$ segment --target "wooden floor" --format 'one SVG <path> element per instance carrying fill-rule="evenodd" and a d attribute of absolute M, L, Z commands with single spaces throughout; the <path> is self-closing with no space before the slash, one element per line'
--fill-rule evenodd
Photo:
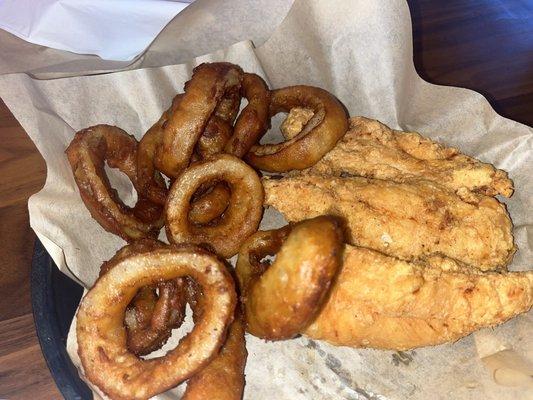
<path fill-rule="evenodd" d="M 499 113 L 505 116 L 533 126 L 533 3 L 529 0 L 446 0 L 408 0 L 413 14 L 415 54 L 415 64 L 420 74 L 427 80 L 434 83 L 472 88 L 486 95 Z M 43 186 L 45 178 L 45 164 L 32 143 L 2 102 L 0 102 L 0 217 L 0 236 L 4 252 L 0 261 L 0 291 L 2 298 L 0 305 L 0 399 L 61 399 L 43 359 L 35 333 L 30 304 L 29 279 L 31 258 L 35 236 L 28 225 L 27 198 Z"/>

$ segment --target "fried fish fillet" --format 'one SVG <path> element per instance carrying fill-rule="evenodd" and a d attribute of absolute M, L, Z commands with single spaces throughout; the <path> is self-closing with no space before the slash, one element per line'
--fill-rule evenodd
<path fill-rule="evenodd" d="M 511 221 L 503 205 L 491 197 L 471 193 L 464 199 L 434 183 L 421 180 L 402 183 L 357 177 L 340 177 L 309 175 L 294 175 L 280 178 L 264 177 L 265 205 L 273 206 L 292 222 L 327 214 L 341 217 L 346 223 L 346 240 L 351 244 L 378 250 L 386 254 L 406 260 L 413 260 L 437 253 L 484 270 L 493 270 L 505 267 L 512 257 L 514 250 Z"/>
<path fill-rule="evenodd" d="M 438 256 L 430 258 L 424 263 L 402 261 L 368 249 L 346 245 L 343 265 L 329 298 L 317 318 L 304 332 L 308 337 L 327 341 L 336 345 L 402 350 L 454 341 L 469 334 L 478 329 L 499 324 L 530 309 L 533 303 L 533 271 L 521 272 L 479 272 L 443 257 Z"/>
<path fill-rule="evenodd" d="M 509 198 L 513 192 L 513 184 L 506 172 L 462 154 L 457 149 L 444 146 L 413 132 L 404 132 L 393 130 L 378 121 L 362 117 L 352 117 L 350 121 L 350 129 L 334 148 L 306 172 L 336 175 L 347 173 L 354 175 L 400 182 L 406 182 L 414 178 L 421 178 L 435 182 L 453 191 L 462 191 L 469 190 L 491 196 L 499 194 Z"/>

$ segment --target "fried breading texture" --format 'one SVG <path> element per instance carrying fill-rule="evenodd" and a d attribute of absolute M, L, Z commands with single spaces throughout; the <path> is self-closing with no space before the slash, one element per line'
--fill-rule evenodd
<path fill-rule="evenodd" d="M 533 271 L 519 272 L 478 272 L 444 257 L 434 257 L 423 263 L 401 261 L 372 250 L 346 245 L 343 267 L 328 300 L 316 320 L 306 329 L 305 334 L 311 338 L 325 340 L 336 345 L 402 350 L 454 341 L 483 327 L 494 326 L 530 309 L 533 304 Z"/>
<path fill-rule="evenodd" d="M 187 388 L 181 400 L 201 400 L 205 399 L 228 400 L 241 400 L 244 388 L 244 371 L 247 355 L 244 334 L 244 326 L 241 315 L 238 315 L 231 325 L 230 325 L 227 338 L 218 355 L 202 370 L 191 378 L 187 383 Z"/>
<path fill-rule="evenodd" d="M 465 201 L 457 195 L 431 182 L 423 181 L 404 183 L 354 177 L 339 177 L 307 175 L 295 175 L 278 179 L 265 177 L 262 182 L 265 189 L 265 203 L 276 208 L 291 222 L 328 214 L 343 218 L 346 225 L 346 241 L 351 244 L 371 248 L 407 261 L 438 253 L 484 270 L 502 269 L 509 262 L 515 250 L 513 243 L 512 224 L 504 206 L 492 197 L 480 195 L 471 196 Z"/>
<path fill-rule="evenodd" d="M 337 175 L 344 173 L 399 182 L 406 182 L 412 179 L 422 178 L 437 183 L 453 191 L 466 189 L 490 196 L 501 195 L 509 198 L 513 192 L 513 184 L 505 171 L 497 169 L 493 166 L 462 154 L 456 149 L 437 143 L 414 132 L 404 132 L 391 129 L 378 121 L 362 117 L 352 117 L 350 121 L 350 129 L 334 148 L 323 157 L 321 161 L 309 168 L 307 172 Z"/>

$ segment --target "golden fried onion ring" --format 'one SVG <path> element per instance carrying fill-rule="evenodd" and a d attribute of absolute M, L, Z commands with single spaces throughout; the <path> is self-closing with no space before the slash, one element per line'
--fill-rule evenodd
<path fill-rule="evenodd" d="M 107 125 L 97 125 L 77 132 L 74 138 L 66 150 L 81 197 L 92 216 L 103 228 L 110 232 L 118 235 L 127 241 L 148 237 L 156 237 L 163 224 L 161 216 L 162 208 L 140 195 L 134 208 L 127 207 L 120 199 L 116 191 L 111 187 L 104 168 L 105 162 L 112 168 L 117 168 L 128 176 L 137 190 L 137 140 L 118 127 Z"/>
<path fill-rule="evenodd" d="M 226 93 L 231 92 L 240 87 L 243 72 L 238 66 L 228 63 L 215 63 L 211 64 L 202 64 L 194 69 L 192 79 L 185 84 L 185 93 L 175 112 L 171 114 L 164 128 L 163 140 L 158 149 L 155 160 L 157 169 L 171 178 L 176 178 L 188 165 L 196 145 L 206 125 Z"/>
<path fill-rule="evenodd" d="M 100 278 L 81 301 L 77 316 L 77 327 L 78 351 L 86 376 L 108 396 L 119 399 L 145 399 L 172 388 L 197 373 L 214 358 L 224 341 L 227 329 L 232 320 L 237 298 L 232 278 L 223 262 L 213 255 L 198 247 L 186 246 L 154 250 L 148 253 L 136 254 L 124 258 Z M 140 359 L 126 348 L 126 332 L 123 323 L 125 309 L 140 288 L 162 281 L 172 280 L 187 276 L 199 284 L 203 294 L 203 310 L 192 331 L 182 340 L 178 346 L 163 357 L 147 360 Z"/>
<path fill-rule="evenodd" d="M 264 192 L 260 179 L 254 170 L 241 160 L 233 156 L 225 154 L 220 154 L 209 159 L 193 164 L 178 177 L 171 187 L 165 208 L 167 236 L 172 243 L 186 242 L 211 246 L 217 253 L 226 258 L 230 257 L 237 253 L 241 244 L 257 229 L 262 216 Z M 206 225 L 194 225 L 189 220 L 190 200 L 200 186 L 218 181 L 223 181 L 229 185 L 231 192 L 229 204 L 223 215 L 213 223 Z"/>
<path fill-rule="evenodd" d="M 247 331 L 256 336 L 270 340 L 288 339 L 298 334 L 313 321 L 325 299 L 332 281 L 342 262 L 342 231 L 336 219 L 325 215 L 276 230 L 258 232 L 250 237 L 241 248 L 236 266 L 236 272 L 241 292 L 241 298 L 245 312 L 246 326 Z M 261 262 L 262 258 L 276 254 L 276 259 L 272 265 L 267 262 Z"/>
<path fill-rule="evenodd" d="M 274 115 L 280 112 L 289 112 L 293 108 L 299 107 L 310 109 L 314 112 L 313 116 L 298 135 L 281 143 L 258 145 L 253 146 L 245 158 L 250 165 L 262 170 L 272 172 L 284 172 L 296 169 L 300 170 L 312 166 L 322 158 L 324 154 L 331 150 L 348 129 L 348 117 L 343 105 L 330 93 L 322 89 L 309 86 L 293 86 L 271 91 L 270 115 Z"/>
<path fill-rule="evenodd" d="M 193 311 L 193 319 L 195 323 L 202 317 L 203 303 L 202 292 L 200 286 L 186 277 L 142 287 L 128 306 L 125 315 L 125 322 L 127 333 L 127 348 L 136 355 L 145 355 L 160 348 L 169 339 L 173 328 L 179 328 L 184 319 L 185 305 L 188 301 Z M 237 306 L 234 322 L 229 326 L 227 338 L 216 357 L 204 368 L 187 381 L 187 389 L 181 400 L 190 400 L 214 398 L 221 400 L 241 400 L 244 387 L 244 370 L 247 354 L 245 344 L 242 316 Z M 101 276 L 112 268 L 121 260 L 129 256 L 169 247 L 163 243 L 149 239 L 144 239 L 121 248 L 113 258 L 102 265 L 100 275 Z M 159 296 L 155 292 L 156 286 L 159 290 Z"/>
<path fill-rule="evenodd" d="M 127 332 L 127 348 L 136 355 L 146 355 L 158 349 L 164 345 L 172 333 L 172 329 L 180 326 L 185 316 L 185 305 L 187 300 L 185 288 L 186 283 L 181 277 L 176 280 L 163 282 L 141 288 L 126 309 L 124 320 Z M 167 249 L 168 245 L 154 239 L 142 239 L 122 248 L 108 261 L 104 262 L 100 270 L 100 277 L 116 265 L 121 260 L 131 255 L 144 253 L 163 248 Z"/>

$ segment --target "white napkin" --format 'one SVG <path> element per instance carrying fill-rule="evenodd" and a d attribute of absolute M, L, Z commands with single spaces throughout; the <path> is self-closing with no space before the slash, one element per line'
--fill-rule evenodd
<path fill-rule="evenodd" d="M 172 1 L 165 0 L 4 0 L 0 2 L 0 27 L 18 37 L 32 43 L 57 49 L 69 51 L 80 54 L 95 54 L 106 60 L 129 61 L 144 51 L 164 27 L 193 0 Z"/>

